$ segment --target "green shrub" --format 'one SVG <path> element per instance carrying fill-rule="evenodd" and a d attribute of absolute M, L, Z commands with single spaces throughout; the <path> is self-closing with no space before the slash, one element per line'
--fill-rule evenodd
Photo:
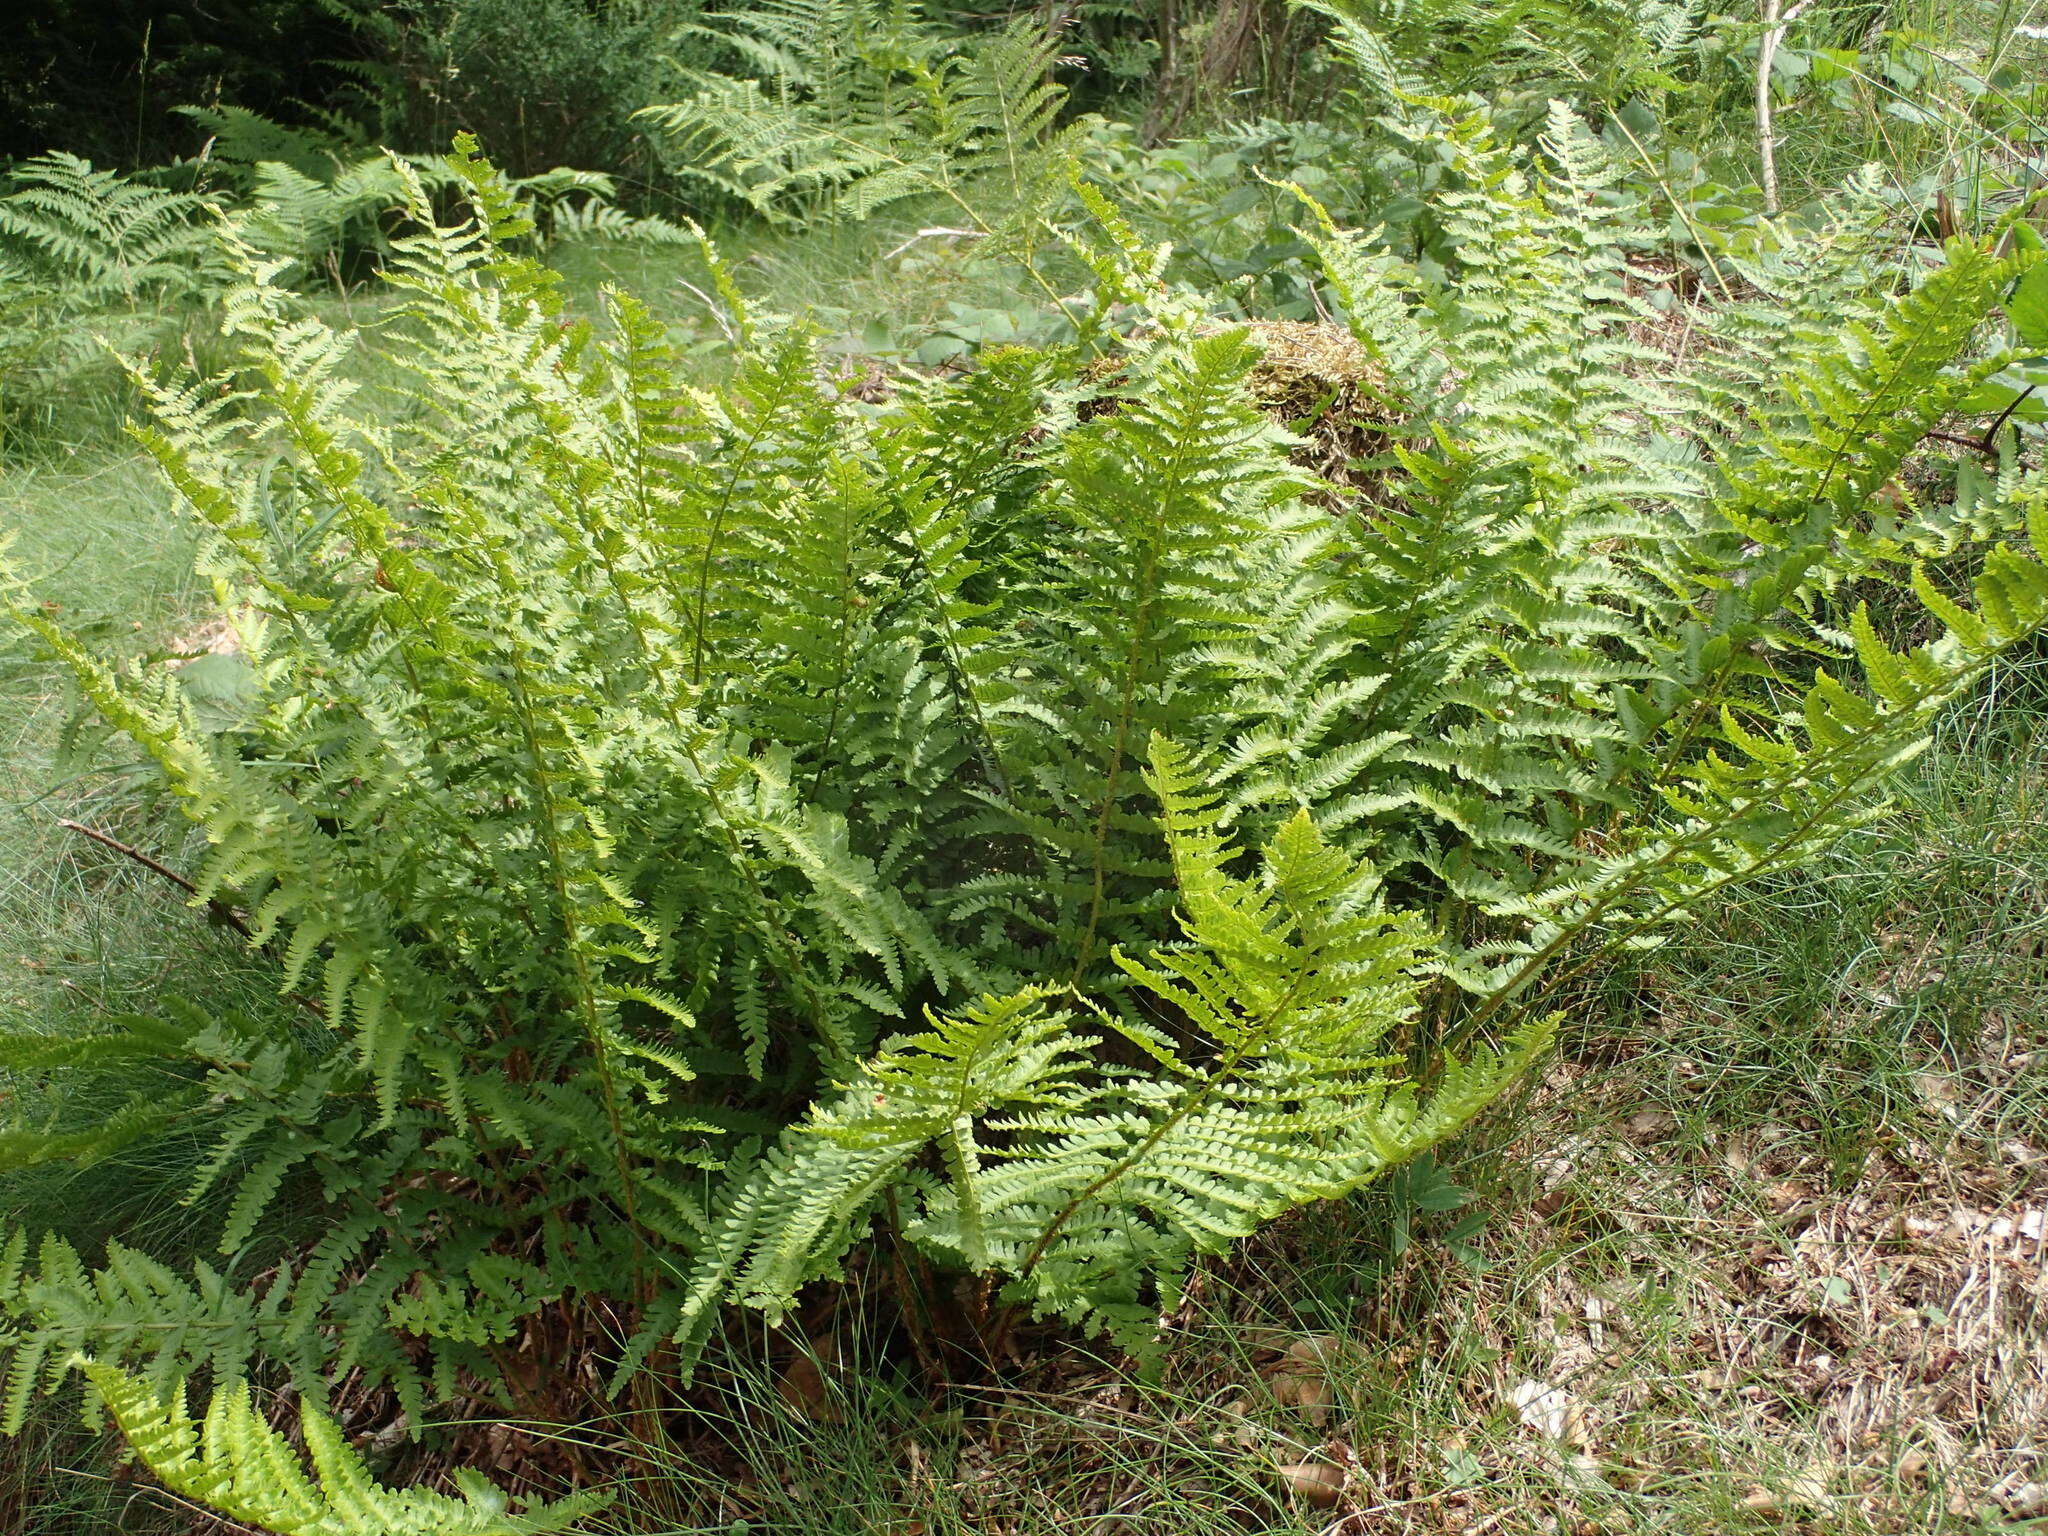
<path fill-rule="evenodd" d="M 223 387 L 145 381 L 155 418 L 138 433 L 194 517 L 245 678 L 204 718 L 171 670 L 100 662 L 17 585 L 14 614 L 151 760 L 209 846 L 197 898 L 237 908 L 290 1006 L 270 1022 L 182 1008 L 80 1039 L 6 1039 L 0 1059 L 15 1074 L 163 1059 L 167 1083 L 101 1123 L 38 1127 L 44 1156 L 104 1153 L 175 1119 L 216 1133 L 194 1190 L 232 1189 L 216 1267 L 179 1271 L 118 1245 L 95 1271 L 62 1243 L 14 1234 L 0 1269 L 11 1425 L 78 1353 L 170 1379 L 275 1361 L 312 1393 L 338 1371 L 389 1384 L 409 1407 L 505 1381 L 504 1358 L 544 1309 L 622 1323 L 617 1380 L 688 1368 L 727 1302 L 780 1315 L 884 1227 L 927 1267 L 985 1277 L 984 1340 L 1024 1312 L 1070 1318 L 1143 1350 L 1191 1266 L 1289 1208 L 1342 1195 L 1453 1132 L 1542 1050 L 1565 982 L 1877 813 L 1882 780 L 1920 745 L 1934 710 L 2048 622 L 2048 571 L 2001 536 L 2048 544 L 2048 485 L 2013 471 L 1963 519 L 1917 509 L 1892 487 L 1927 432 L 2006 359 L 1973 341 L 2036 256 L 1958 240 L 1909 289 L 1843 293 L 1855 242 L 1797 241 L 1749 268 L 1745 305 L 1698 312 L 1686 373 L 1640 337 L 1667 320 L 1623 257 L 1631 216 L 1595 143 L 1560 109 L 1539 162 L 1523 164 L 1471 116 L 1440 119 L 1435 144 L 1457 173 L 1440 209 L 1466 271 L 1451 291 L 1330 226 L 1306 230 L 1364 357 L 1388 451 L 1338 486 L 1308 477 L 1246 391 L 1261 350 L 1246 328 L 1218 325 L 1096 194 L 1087 352 L 990 351 L 961 375 L 896 378 L 882 401 L 840 385 L 805 326 L 751 313 L 713 260 L 736 355 L 729 383 L 692 387 L 640 305 L 614 293 L 597 324 L 569 321 L 509 184 L 461 154 L 474 216 L 442 226 L 416 177 L 394 270 L 408 409 L 384 420 L 346 382 L 350 338 L 300 314 L 244 247 L 228 320 L 244 361 Z M 1837 592 L 1910 583 L 1937 638 L 1898 652 Z M 1921 558 L 1970 556 L 1973 601 L 1937 589 Z"/>
<path fill-rule="evenodd" d="M 319 0 L 225 0 L 219 4 L 165 6 L 157 0 L 44 0 L 17 16 L 0 63 L 0 164 L 17 161 L 60 147 L 104 165 L 136 167 L 161 162 L 188 149 L 189 134 L 170 112 L 179 103 L 223 98 L 269 114 L 302 110 L 307 100 L 329 100 L 345 83 L 344 68 L 333 61 L 349 50 L 349 28 L 336 6 Z"/>
<path fill-rule="evenodd" d="M 637 109 L 673 93 L 680 62 L 694 62 L 712 51 L 697 35 L 702 8 L 693 0 L 400 0 L 396 3 L 337 0 L 335 9 L 348 15 L 369 57 L 354 68 L 382 141 L 404 148 L 443 144 L 458 130 L 474 133 L 490 144 L 516 174 L 531 175 L 562 164 L 586 167 L 616 177 L 646 197 L 657 163 L 646 136 L 632 118 Z"/>

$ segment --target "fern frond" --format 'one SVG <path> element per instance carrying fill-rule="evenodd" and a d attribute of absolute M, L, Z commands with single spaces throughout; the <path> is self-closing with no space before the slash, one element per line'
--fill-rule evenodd
<path fill-rule="evenodd" d="M 7 177 L 11 189 L 0 197 L 0 245 L 8 245 L 94 303 L 118 302 L 132 307 L 146 296 L 178 297 L 207 290 L 215 273 L 212 235 L 202 220 L 202 200 L 193 194 L 171 192 L 94 166 L 75 155 L 57 150 L 24 162 Z"/>
<path fill-rule="evenodd" d="M 310 1472 L 290 1440 L 257 1410 L 245 1380 L 217 1387 L 203 1416 L 195 1418 L 187 1404 L 184 1382 L 162 1389 L 106 1363 L 83 1359 L 77 1363 L 138 1459 L 169 1490 L 231 1519 L 283 1536 L 533 1536 L 570 1530 L 606 1503 L 601 1494 L 583 1493 L 515 1512 L 506 1496 L 472 1472 L 457 1472 L 460 1498 L 421 1489 L 394 1490 L 379 1485 L 336 1424 L 313 1408 L 302 1409 L 298 1429 L 311 1462 Z"/>

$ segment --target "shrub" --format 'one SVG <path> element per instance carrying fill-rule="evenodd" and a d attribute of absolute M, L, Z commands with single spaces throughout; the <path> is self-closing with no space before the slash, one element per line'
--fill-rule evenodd
<path fill-rule="evenodd" d="M 1095 297 L 1079 331 L 1101 354 L 990 350 L 969 373 L 895 379 L 884 401 L 839 384 L 804 325 L 752 313 L 711 256 L 737 355 L 727 384 L 693 387 L 640 306 L 612 293 L 595 324 L 569 319 L 508 183 L 466 152 L 451 161 L 474 211 L 443 226 L 415 177 L 395 267 L 408 411 L 385 420 L 346 381 L 350 337 L 300 315 L 244 247 L 229 315 L 244 367 L 219 385 L 144 381 L 155 415 L 138 433 L 205 532 L 203 559 L 247 673 L 231 718 L 202 719 L 173 671 L 98 661 L 17 586 L 14 614 L 146 754 L 209 845 L 195 899 L 237 908 L 291 1007 L 272 1022 L 182 1008 L 80 1040 L 7 1039 L 0 1056 L 16 1074 L 161 1058 L 171 1081 L 100 1125 L 46 1127 L 45 1155 L 101 1154 L 179 1118 L 216 1134 L 194 1190 L 231 1189 L 218 1268 L 180 1272 L 118 1245 L 95 1272 L 62 1243 L 13 1235 L 0 1280 L 13 1351 L 6 1420 L 81 1353 L 169 1379 L 276 1361 L 312 1392 L 337 1371 L 388 1383 L 411 1410 L 479 1384 L 515 1400 L 518 1341 L 562 1303 L 628 1335 L 614 1380 L 688 1368 L 727 1302 L 781 1315 L 806 1285 L 835 1278 L 877 1225 L 938 1273 L 979 1275 L 984 1342 L 1023 1312 L 1068 1318 L 1144 1350 L 1190 1268 L 1289 1208 L 1343 1194 L 1454 1131 L 1542 1051 L 1569 978 L 1877 813 L 1882 779 L 1919 746 L 1934 711 L 2048 622 L 2048 571 L 1998 540 L 2022 524 L 2048 545 L 2048 486 L 2013 473 L 1964 520 L 1919 509 L 1892 489 L 1927 432 L 2006 359 L 1972 342 L 2035 256 L 1959 239 L 1908 289 L 1840 295 L 1861 246 L 1818 236 L 1748 266 L 1745 304 L 1700 312 L 1686 376 L 1641 338 L 1666 320 L 1621 254 L 1633 218 L 1594 142 L 1560 109 L 1539 162 L 1524 164 L 1469 116 L 1438 121 L 1463 282 L 1449 291 L 1309 214 L 1307 233 L 1363 354 L 1388 450 L 1337 486 L 1307 476 L 1245 390 L 1261 352 L 1250 330 L 1216 324 L 1093 192 Z M 1913 587 L 1935 639 L 1898 651 L 1835 597 L 1849 585 Z M 1974 562 L 1974 599 L 1943 590 L 1918 565 L 1935 554 Z"/>
<path fill-rule="evenodd" d="M 186 149 L 187 133 L 168 113 L 176 103 L 225 98 L 268 113 L 302 110 L 304 102 L 336 95 L 345 67 L 331 62 L 349 49 L 349 29 L 337 6 L 314 0 L 230 0 L 218 5 L 168 7 L 150 0 L 49 0 L 19 16 L 0 64 L 0 162 L 14 162 L 59 146 L 103 164 L 136 166 L 165 160 Z"/>
<path fill-rule="evenodd" d="M 515 174 L 534 175 L 559 164 L 586 167 L 620 178 L 644 195 L 657 164 L 646 137 L 633 121 L 634 111 L 673 92 L 680 59 L 691 62 L 710 51 L 697 34 L 701 8 L 694 0 L 402 0 L 398 4 L 337 0 L 333 9 L 348 17 L 368 58 L 353 68 L 384 141 L 411 146 L 443 145 L 455 131 L 471 132 L 490 142 Z"/>

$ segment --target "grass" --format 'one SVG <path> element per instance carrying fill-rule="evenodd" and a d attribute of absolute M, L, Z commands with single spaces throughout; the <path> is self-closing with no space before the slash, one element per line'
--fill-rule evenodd
<path fill-rule="evenodd" d="M 94 849 L 57 825 L 60 815 L 127 827 L 139 818 L 115 775 L 73 773 L 59 749 L 71 707 L 49 672 L 8 650 L 0 653 L 0 997 L 12 1029 L 60 1034 L 88 1028 L 99 1011 L 148 1006 L 179 972 L 203 984 L 213 946 L 152 876 Z M 45 572 L 49 597 L 108 637 L 144 644 L 188 611 L 192 590 L 189 540 L 168 514 L 168 498 L 139 459 L 90 437 L 86 445 L 55 445 L 30 465 L 10 466 L 0 477 L 0 519 L 15 535 L 16 557 Z M 173 1144 L 134 1164 L 80 1169 L 57 1163 L 6 1169 L 4 1202 L 11 1220 L 90 1241 L 119 1230 L 141 1244 L 180 1241 L 173 1187 L 191 1168 Z M 52 1413 L 0 1452 L 0 1529 L 29 1536 L 113 1528 L 120 1504 L 90 1472 L 90 1448 Z M 99 1105 L 62 1098 L 36 1084 L 10 1084 L 20 1121 L 91 1116 Z"/>
<path fill-rule="evenodd" d="M 975 258 L 976 241 L 951 227 L 945 207 L 895 205 L 876 221 L 858 226 L 830 225 L 787 232 L 750 224 L 718 232 L 715 240 L 752 304 L 777 313 L 807 315 L 826 335 L 839 337 L 850 367 L 863 367 L 876 356 L 895 357 L 951 330 L 994 341 L 1012 339 L 1010 331 L 1036 324 L 1047 306 L 1016 267 Z M 705 292 L 703 268 L 695 252 L 668 246 L 595 243 L 559 247 L 551 259 L 567 278 L 571 294 L 585 304 L 602 285 L 614 285 L 647 303 L 655 316 L 687 336 L 686 351 L 712 368 L 725 348 L 715 301 Z"/>
<path fill-rule="evenodd" d="M 2048 829 L 2041 817 L 2045 762 L 2039 715 L 1989 697 L 1951 721 L 1941 746 L 1905 786 L 1897 813 L 1794 882 L 1750 893 L 1725 911 L 1711 936 L 1658 957 L 1639 974 L 1635 1003 L 1653 1002 L 1659 1022 L 1660 1103 L 1677 1111 L 1704 1102 L 1726 1121 L 1787 1121 L 1808 1145 L 1848 1167 L 1931 1105 L 1948 1105 L 1946 1138 L 1960 1151 L 1989 1147 L 2048 1112 L 2029 1053 L 2043 1003 L 2044 953 L 2048 953 Z"/>
<path fill-rule="evenodd" d="M 0 663 L 0 807 L 0 944 L 9 1009 L 61 1025 L 73 1023 L 82 1010 L 131 1008 L 157 994 L 160 980 L 183 964 L 195 934 L 160 882 L 137 867 L 91 848 L 57 824 L 61 816 L 133 832 L 142 816 L 120 770 L 81 772 L 61 748 L 73 715 L 69 695 L 48 671 L 14 649 Z M 17 560 L 42 574 L 38 590 L 110 648 L 133 652 L 161 642 L 190 608 L 194 592 L 189 535 L 170 516 L 167 494 L 138 455 L 94 448 L 7 470 L 0 493 Z"/>

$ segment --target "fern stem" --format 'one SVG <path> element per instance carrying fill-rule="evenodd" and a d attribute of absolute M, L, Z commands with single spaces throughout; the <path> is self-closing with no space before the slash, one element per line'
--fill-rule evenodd
<path fill-rule="evenodd" d="M 1901 384 L 1946 361 L 1946 357 L 1938 354 L 1923 361 L 1917 355 L 1918 344 L 1944 320 L 1940 307 L 1928 306 L 1898 356 L 1897 363 L 1891 374 L 1878 389 L 1869 391 L 1858 414 L 1851 422 L 1848 430 L 1840 434 L 1821 478 L 1811 497 L 1816 504 L 1824 497 L 1835 474 L 1850 454 L 1852 446 L 1864 440 L 1866 426 L 1888 403 L 1893 393 Z"/>
<path fill-rule="evenodd" d="M 906 532 L 912 564 L 930 593 L 930 608 L 944 652 L 956 714 L 971 715 L 978 748 L 998 794 L 1007 802 L 1013 801 L 1010 774 L 966 665 L 957 625 L 943 595 L 933 587 L 931 561 L 925 546 L 919 541 L 913 521 L 907 520 Z M 950 490 L 937 515 L 941 519 L 951 514 L 959 502 L 967 478 L 961 477 Z"/>
<path fill-rule="evenodd" d="M 1105 897 L 1108 830 L 1126 757 L 1135 710 L 1138 660 L 1147 637 L 1151 607 L 1150 589 L 1157 572 L 1156 549 L 1147 556 L 1144 585 L 1149 595 L 1141 601 L 1126 658 L 1118 718 L 1103 796 L 1091 837 L 1092 887 L 1089 912 L 1070 980 L 1077 987 L 1091 958 Z"/>
<path fill-rule="evenodd" d="M 531 709 L 523 650 L 515 641 L 510 650 L 515 711 L 533 770 L 533 784 L 538 814 L 536 830 L 547 858 L 550 881 L 557 901 L 568 956 L 573 970 L 577 1006 L 593 1056 L 617 1164 L 621 1197 L 635 1252 L 635 1287 L 647 1301 L 652 1277 L 647 1271 L 645 1236 L 638 1214 L 634 1172 L 626 1136 L 607 1032 L 603 1026 L 574 901 L 568 886 L 556 822 L 558 808 Z"/>
<path fill-rule="evenodd" d="M 660 658 L 666 653 L 649 638 L 647 619 L 628 593 L 617 561 L 604 540 L 593 540 L 593 549 L 640 653 L 652 694 L 710 807 L 716 831 L 726 847 L 729 863 L 746 885 L 759 931 L 780 958 L 785 979 L 803 998 L 826 1040 L 831 1038 L 825 1004 L 817 994 L 789 936 L 775 916 L 774 906 L 735 828 L 732 815 L 698 751 L 693 731 L 676 702 L 681 690 L 663 675 Z M 698 639 L 701 646 L 702 634 L 700 609 Z"/>
<path fill-rule="evenodd" d="M 753 455 L 772 419 L 768 411 L 760 411 L 736 463 L 731 466 L 729 476 L 706 531 L 704 547 L 697 574 L 693 612 L 693 642 L 691 681 L 693 688 L 702 686 L 707 636 L 710 579 L 726 517 L 729 513 L 744 469 L 750 465 Z"/>
<path fill-rule="evenodd" d="M 1178 433 L 1162 487 L 1153 503 L 1153 515 L 1145 532 L 1145 552 L 1137 587 L 1140 596 L 1124 661 L 1119 707 L 1104 792 L 1091 837 L 1092 886 L 1089 912 L 1069 983 L 1077 986 L 1083 978 L 1094 947 L 1106 894 L 1108 830 L 1128 753 L 1144 649 L 1151 641 L 1151 619 L 1158 596 L 1158 574 L 1166 540 L 1168 513 L 1182 489 L 1187 433 Z M 1187 419 L 1199 420 L 1207 403 L 1206 391 L 1182 408 Z"/>
<path fill-rule="evenodd" d="M 815 801 L 828 768 L 840 721 L 846 688 L 851 672 L 850 651 L 854 625 L 852 600 L 855 596 L 851 559 L 851 531 L 842 527 L 839 547 L 841 558 L 839 563 L 840 597 L 836 630 L 833 680 L 830 691 L 831 702 L 826 726 L 822 734 L 818 750 L 818 759 L 811 782 L 810 797 Z"/>
<path fill-rule="evenodd" d="M 1716 840 L 1726 833 L 1722 824 L 1710 823 L 1667 845 L 1662 856 L 1602 893 L 1585 911 L 1525 960 L 1507 980 L 1455 1027 L 1444 1043 L 1448 1049 L 1469 1038 L 1527 986 L 1560 953 L 1616 905 L 1641 888 L 1684 850 Z M 1632 936 L 1655 929 L 1698 901 L 1766 873 L 1801 848 L 1847 799 L 1865 788 L 1862 778 L 1853 777 L 1840 782 L 1815 808 L 1760 856 L 1667 902 L 1610 933 L 1559 979 L 1571 980 Z M 1913 713 L 1901 715 L 1918 727 L 1922 722 L 1917 712 L 1935 704 L 1987 670 L 2009 646 L 2003 644 L 1968 667 L 1945 678 L 1938 689 L 1921 691 Z M 1838 746 L 1792 764 L 1783 783 L 1811 779 L 1832 762 L 1868 752 L 1869 738 L 1851 738 Z M 1765 801 L 1777 793 L 1771 786 L 1761 786 L 1746 796 L 1749 801 Z"/>
<path fill-rule="evenodd" d="M 77 833 L 139 864 L 182 889 L 190 896 L 199 899 L 199 889 L 193 882 L 139 849 L 123 842 L 102 831 L 68 818 L 58 818 L 57 825 Z M 245 939 L 254 938 L 251 928 L 232 907 L 216 898 L 204 898 L 209 918 L 232 928 Z"/>

